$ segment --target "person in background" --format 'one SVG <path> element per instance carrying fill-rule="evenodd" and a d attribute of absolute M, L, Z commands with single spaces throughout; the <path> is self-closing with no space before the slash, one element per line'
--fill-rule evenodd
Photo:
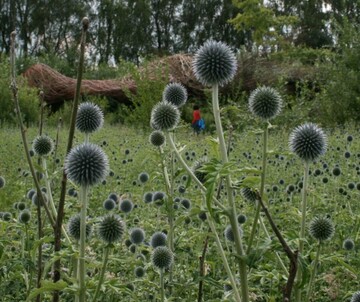
<path fill-rule="evenodd" d="M 194 105 L 193 108 L 193 113 L 192 126 L 194 130 L 195 133 L 198 134 L 202 131 L 200 130 L 204 130 L 205 126 L 204 121 L 201 117 L 200 110 L 198 105 Z"/>

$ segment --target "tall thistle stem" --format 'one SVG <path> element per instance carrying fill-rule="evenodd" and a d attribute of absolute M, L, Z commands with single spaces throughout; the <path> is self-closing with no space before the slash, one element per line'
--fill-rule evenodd
<path fill-rule="evenodd" d="M 215 242 L 223 262 L 223 264 L 227 273 L 232 286 L 234 295 L 237 302 L 241 302 L 240 295 L 238 291 L 236 282 L 227 259 L 219 237 L 212 217 L 210 216 L 207 220 L 209 224 L 211 230 L 215 238 Z M 176 157 L 179 161 L 183 167 L 188 173 L 191 178 L 195 181 L 202 192 L 203 196 L 206 192 L 206 188 L 203 185 L 194 174 L 193 172 L 181 156 L 175 145 L 175 144 L 169 132 L 167 130 L 165 133 L 167 141 L 168 141 Z M 222 210 L 226 211 L 226 208 L 215 198 L 213 198 L 215 204 L 219 206 Z"/>
<path fill-rule="evenodd" d="M 182 166 L 187 172 L 191 178 L 195 181 L 198 186 L 203 193 L 206 193 L 207 189 L 206 188 L 199 180 L 194 174 L 190 167 L 188 166 L 182 157 L 177 149 L 175 144 L 169 132 L 165 131 L 166 138 L 170 145 L 173 150 L 176 157 L 179 161 Z M 214 197 L 213 198 L 214 203 L 218 206 L 218 207 L 224 211 L 226 211 L 226 210 L 225 206 L 221 203 Z"/>
<path fill-rule="evenodd" d="M 161 158 L 162 170 L 164 179 L 166 186 L 166 192 L 168 197 L 166 201 L 166 207 L 169 225 L 169 231 L 168 236 L 169 248 L 174 254 L 174 223 L 173 202 L 173 198 L 172 194 L 173 190 L 173 184 L 172 186 L 173 177 L 172 177 L 170 182 L 169 174 L 166 165 L 166 163 L 163 149 L 160 145 L 160 152 L 162 159 Z M 173 279 L 172 266 L 171 265 L 170 270 L 170 274 L 169 279 L 171 284 Z M 172 161 L 173 161 L 173 154 L 171 157 Z M 173 167 L 173 163 L 172 164 L 172 169 Z"/>
<path fill-rule="evenodd" d="M 302 191 L 301 216 L 301 226 L 299 240 L 299 254 L 301 255 L 303 254 L 306 226 L 306 219 L 307 197 L 307 188 L 308 184 L 309 168 L 310 163 L 307 161 L 305 161 L 304 168 L 304 172 L 303 187 Z M 296 302 L 302 302 L 301 297 L 301 290 L 299 287 L 299 283 L 301 283 L 302 275 L 301 269 L 299 269 L 297 273 L 297 282 L 298 286 L 295 287 L 295 296 Z"/>
<path fill-rule="evenodd" d="M 74 98 L 70 126 L 68 140 L 66 152 L 69 153 L 72 148 L 75 130 L 75 124 L 77 112 L 78 105 L 80 97 L 82 77 L 83 73 L 84 59 L 86 38 L 86 34 L 89 26 L 89 21 L 87 17 L 82 20 L 82 31 L 80 53 L 80 58 L 78 68 L 77 80 L 75 96 Z M 64 213 L 65 199 L 66 193 L 67 177 L 64 169 L 63 173 L 61 183 L 60 197 L 58 207 L 56 225 L 54 232 L 54 251 L 57 252 L 61 250 L 61 236 Z M 54 263 L 53 272 L 53 281 L 55 282 L 59 281 L 61 277 L 60 272 L 60 260 L 58 260 Z M 53 296 L 53 302 L 58 302 L 60 297 L 59 296 L 59 291 L 54 291 Z"/>
<path fill-rule="evenodd" d="M 262 165 L 262 169 L 261 178 L 260 191 L 259 193 L 262 200 L 263 200 L 266 173 L 267 153 L 268 131 L 268 124 L 266 123 L 264 127 L 263 138 L 263 144 Z M 256 209 L 252 227 L 251 232 L 248 243 L 247 254 L 251 251 L 252 244 L 255 236 L 258 224 L 260 211 L 261 207 L 259 201 L 256 201 Z"/>
<path fill-rule="evenodd" d="M 79 261 L 79 302 L 86 302 L 86 289 L 85 278 L 86 274 L 85 259 L 86 236 L 86 216 L 87 212 L 88 196 L 89 186 L 85 185 L 80 187 L 80 204 L 81 208 L 80 215 L 81 219 L 80 220 L 80 238 Z"/>
<path fill-rule="evenodd" d="M 304 301 L 307 302 L 309 301 L 312 293 L 313 289 L 314 280 L 316 275 L 318 262 L 319 262 L 319 259 L 321 247 L 321 241 L 319 240 L 315 259 L 313 263 L 313 271 L 312 269 L 310 280 L 308 284 L 308 288 L 306 298 Z"/>
<path fill-rule="evenodd" d="M 47 205 L 44 198 L 43 194 L 42 194 L 39 182 L 37 178 L 36 172 L 30 156 L 26 134 L 26 129 L 23 123 L 19 102 L 18 95 L 18 89 L 16 79 L 15 53 L 15 43 L 16 33 L 12 31 L 11 36 L 11 46 L 10 57 L 11 79 L 11 85 L 10 85 L 15 108 L 16 115 L 19 123 L 22 140 L 23 145 L 26 157 L 29 167 L 37 192 L 40 204 L 42 204 L 45 210 L 53 229 L 55 225 L 55 222 Z"/>
<path fill-rule="evenodd" d="M 111 249 L 111 247 L 109 246 L 104 247 L 103 263 L 99 279 L 95 294 L 94 293 L 93 302 L 96 302 L 97 300 L 98 295 L 100 291 L 102 283 L 103 283 L 105 273 L 108 260 Z"/>
<path fill-rule="evenodd" d="M 225 184 L 227 192 L 228 201 L 229 207 L 229 218 L 231 226 L 233 231 L 235 242 L 235 248 L 238 255 L 239 256 L 238 261 L 240 277 L 241 297 L 243 302 L 248 302 L 249 300 L 248 282 L 247 273 L 247 268 L 246 263 L 244 259 L 245 253 L 242 242 L 239 230 L 234 199 L 233 190 L 231 186 L 231 182 L 230 175 L 225 176 Z M 216 126 L 217 133 L 219 141 L 219 145 L 221 157 L 223 164 L 228 162 L 227 150 L 223 132 L 220 114 L 220 110 L 218 96 L 218 84 L 214 84 L 212 87 L 212 97 L 213 113 Z"/>

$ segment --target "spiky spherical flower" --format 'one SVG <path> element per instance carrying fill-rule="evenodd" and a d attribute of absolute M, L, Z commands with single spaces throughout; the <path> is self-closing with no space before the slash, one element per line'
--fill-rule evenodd
<path fill-rule="evenodd" d="M 133 209 L 134 206 L 131 200 L 127 199 L 125 199 L 120 202 L 120 210 L 125 213 L 130 213 Z"/>
<path fill-rule="evenodd" d="M 22 211 L 26 208 L 26 204 L 23 202 L 18 202 L 17 206 L 17 210 Z"/>
<path fill-rule="evenodd" d="M 5 221 L 10 221 L 12 218 L 12 214 L 9 212 L 4 212 L 2 216 L 2 219 Z"/>
<path fill-rule="evenodd" d="M 155 248 L 159 246 L 166 246 L 167 235 L 165 233 L 161 232 L 155 232 L 152 236 L 150 240 L 150 245 L 154 248 Z"/>
<path fill-rule="evenodd" d="M 161 191 L 156 191 L 158 192 L 154 192 L 152 196 L 152 201 L 159 205 L 162 205 L 164 201 L 167 197 L 165 193 Z"/>
<path fill-rule="evenodd" d="M 1 176 L 0 177 L 0 189 L 5 187 L 6 181 L 5 183 L 5 178 Z"/>
<path fill-rule="evenodd" d="M 111 199 L 115 201 L 116 204 L 118 201 L 118 195 L 115 193 L 111 193 L 108 195 L 108 199 Z"/>
<path fill-rule="evenodd" d="M 43 206 L 41 199 L 38 195 L 37 192 L 35 192 L 32 197 L 32 204 L 37 207 L 39 202 L 40 202 L 40 206 Z M 48 201 L 47 195 L 43 192 L 42 191 L 43 200 L 47 203 Z"/>
<path fill-rule="evenodd" d="M 103 217 L 98 226 L 98 234 L 99 236 L 105 243 L 110 244 L 120 241 L 125 230 L 125 226 L 124 223 L 118 215 L 113 215 L 111 214 L 104 217 Z"/>
<path fill-rule="evenodd" d="M 149 137 L 149 141 L 153 146 L 158 147 L 162 146 L 163 145 L 165 141 L 165 137 L 162 131 L 156 130 L 152 132 Z"/>
<path fill-rule="evenodd" d="M 279 93 L 274 89 L 270 87 L 263 86 L 256 89 L 252 92 L 249 98 L 249 108 L 252 114 L 264 120 L 268 120 L 273 118 L 279 114 L 281 110 L 282 104 L 282 99 Z"/>
<path fill-rule="evenodd" d="M 151 115 L 151 122 L 154 126 L 154 129 L 159 130 L 165 131 L 167 130 L 171 130 L 175 128 L 179 122 L 180 118 L 180 114 L 179 110 L 176 106 L 171 103 L 164 101 L 162 101 L 155 105 L 152 110 Z"/>
<path fill-rule="evenodd" d="M 101 109 L 95 104 L 89 102 L 85 102 L 85 103 L 80 104 L 77 112 L 76 121 L 76 127 L 80 132 L 85 133 L 92 133 L 96 131 L 102 127 L 104 119 L 103 113 Z"/>
<path fill-rule="evenodd" d="M 355 293 L 354 293 L 352 297 L 351 302 L 360 302 L 360 291 L 359 291 Z"/>
<path fill-rule="evenodd" d="M 153 198 L 153 193 L 151 192 L 146 192 L 145 194 L 144 192 L 143 199 L 145 203 L 149 203 L 152 202 Z"/>
<path fill-rule="evenodd" d="M 98 146 L 94 144 L 90 143 L 86 143 L 79 145 L 72 149 L 66 158 L 65 163 L 65 170 L 69 179 L 79 186 L 92 186 L 97 184 L 104 180 L 108 173 L 108 159 L 106 155 L 102 149 Z"/>
<path fill-rule="evenodd" d="M 36 137 L 33 142 L 33 149 L 36 155 L 41 156 L 46 156 L 50 154 L 53 149 L 53 142 L 51 138 L 45 135 L 41 135 L 41 136 Z"/>
<path fill-rule="evenodd" d="M 224 231 L 224 235 L 226 239 L 232 242 L 236 241 L 235 240 L 234 234 L 232 229 L 231 225 L 228 225 Z M 242 228 L 239 225 L 239 231 L 241 238 L 243 234 Z"/>
<path fill-rule="evenodd" d="M 70 218 L 67 226 L 69 235 L 75 239 L 78 240 L 80 240 L 80 230 L 81 218 L 79 214 L 76 214 Z M 86 239 L 90 238 L 92 228 L 91 224 L 87 223 L 86 225 L 85 234 Z"/>
<path fill-rule="evenodd" d="M 247 219 L 246 215 L 242 214 L 239 214 L 237 217 L 238 223 L 240 224 L 244 224 L 247 220 Z"/>
<path fill-rule="evenodd" d="M 244 199 L 251 202 L 255 202 L 257 200 L 257 196 L 256 192 L 251 189 L 252 188 L 245 187 L 240 190 L 240 193 Z"/>
<path fill-rule="evenodd" d="M 310 235 L 315 239 L 321 241 L 329 240 L 334 234 L 335 228 L 331 220 L 325 216 L 326 217 L 316 217 L 310 222 L 309 229 Z"/>
<path fill-rule="evenodd" d="M 225 44 L 221 42 L 217 42 L 212 40 L 208 40 L 196 53 L 193 61 L 192 66 L 195 76 L 203 85 L 207 86 L 211 86 L 216 84 L 223 85 L 227 83 L 232 80 L 236 72 L 237 66 L 237 62 L 234 54 L 229 47 Z"/>
<path fill-rule="evenodd" d="M 33 195 L 37 192 L 36 191 L 35 189 L 31 189 L 27 191 L 29 192 L 26 193 L 26 197 L 31 200 L 32 200 Z"/>
<path fill-rule="evenodd" d="M 103 203 L 103 207 L 104 209 L 109 211 L 113 210 L 116 206 L 116 202 L 112 199 L 106 199 Z"/>
<path fill-rule="evenodd" d="M 31 214 L 29 210 L 27 209 L 23 210 L 22 210 L 19 215 L 19 220 L 20 222 L 25 224 L 29 223 L 29 222 L 31 218 Z"/>
<path fill-rule="evenodd" d="M 351 239 L 345 239 L 343 242 L 343 247 L 344 249 L 349 251 L 354 249 L 355 245 L 353 240 Z"/>
<path fill-rule="evenodd" d="M 169 83 L 165 88 L 163 92 L 163 101 L 166 101 L 178 107 L 179 107 L 183 106 L 186 102 L 187 98 L 187 93 L 186 89 L 182 84 L 178 83 Z"/>
<path fill-rule="evenodd" d="M 189 210 L 191 207 L 191 201 L 188 199 L 182 199 L 181 201 L 181 205 L 187 210 Z"/>
<path fill-rule="evenodd" d="M 162 269 L 166 269 L 170 267 L 172 265 L 173 259 L 173 253 L 165 246 L 157 246 L 152 253 L 151 259 L 153 264 L 156 268 Z"/>
<path fill-rule="evenodd" d="M 130 236 L 130 240 L 135 244 L 141 244 L 145 239 L 145 233 L 143 229 L 139 228 L 135 228 L 131 230 Z"/>
<path fill-rule="evenodd" d="M 201 170 L 206 162 L 206 159 L 200 159 L 195 162 L 192 168 L 192 170 L 197 179 L 202 183 L 205 183 L 206 179 L 206 173 L 202 171 Z"/>
<path fill-rule="evenodd" d="M 145 269 L 143 267 L 139 266 L 134 269 L 134 273 L 137 278 L 142 278 L 145 274 Z"/>
<path fill-rule="evenodd" d="M 312 123 L 306 123 L 294 129 L 290 136 L 289 144 L 290 150 L 296 154 L 301 159 L 306 162 L 310 162 L 315 160 L 326 152 L 327 143 L 326 140 L 326 136 L 321 128 L 316 125 Z"/>
<path fill-rule="evenodd" d="M 141 172 L 138 177 L 139 181 L 142 183 L 146 183 L 149 179 L 149 174 L 146 172 Z"/>

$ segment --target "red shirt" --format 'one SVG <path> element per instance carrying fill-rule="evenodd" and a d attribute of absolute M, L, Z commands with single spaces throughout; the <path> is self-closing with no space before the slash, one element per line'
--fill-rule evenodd
<path fill-rule="evenodd" d="M 200 112 L 200 110 L 194 110 L 193 113 L 193 117 L 192 124 L 193 124 L 197 121 L 201 119 Z"/>

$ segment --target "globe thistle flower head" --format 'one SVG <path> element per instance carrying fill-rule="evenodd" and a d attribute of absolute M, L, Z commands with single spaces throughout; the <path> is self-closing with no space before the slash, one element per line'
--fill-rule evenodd
<path fill-rule="evenodd" d="M 192 170 L 194 174 L 199 181 L 204 184 L 206 182 L 206 178 L 207 174 L 201 170 L 204 166 L 204 165 L 207 161 L 205 158 L 204 159 L 200 159 L 195 162 L 192 168 Z"/>
<path fill-rule="evenodd" d="M 151 247 L 156 248 L 159 246 L 166 246 L 167 235 L 163 232 L 155 232 L 152 236 L 150 240 L 150 243 Z"/>
<path fill-rule="evenodd" d="M 232 80 L 235 75 L 237 67 L 236 59 L 234 54 L 229 47 L 225 44 L 221 42 L 217 42 L 213 40 L 208 40 L 203 46 L 199 48 L 195 55 L 194 59 L 192 63 L 192 68 L 196 78 L 205 86 L 211 86 L 217 84 L 221 86 L 227 83 Z"/>
<path fill-rule="evenodd" d="M 352 297 L 351 302 L 360 302 L 360 291 L 359 291 L 355 293 L 354 293 Z"/>
<path fill-rule="evenodd" d="M 25 210 L 26 206 L 27 205 L 23 202 L 18 202 L 17 206 L 17 210 L 21 211 Z"/>
<path fill-rule="evenodd" d="M 51 138 L 45 135 L 41 135 L 41 136 L 36 137 L 33 142 L 33 149 L 36 155 L 41 156 L 46 156 L 50 154 L 53 149 L 53 142 Z"/>
<path fill-rule="evenodd" d="M 186 209 L 187 210 L 189 210 L 191 207 L 191 201 L 189 199 L 183 198 L 185 199 L 182 199 L 180 203 L 181 203 L 182 207 Z"/>
<path fill-rule="evenodd" d="M 348 251 L 353 250 L 355 248 L 355 244 L 353 240 L 351 239 L 345 239 L 343 242 L 343 248 Z"/>
<path fill-rule="evenodd" d="M 249 108 L 252 114 L 264 120 L 269 120 L 275 117 L 280 113 L 282 105 L 282 99 L 279 93 L 274 89 L 270 87 L 263 86 L 256 89 L 252 92 L 249 98 Z"/>
<path fill-rule="evenodd" d="M 134 205 L 131 200 L 127 199 L 125 199 L 121 201 L 119 206 L 121 211 L 125 213 L 129 213 L 133 210 L 134 206 Z"/>
<path fill-rule="evenodd" d="M 144 184 L 145 183 L 149 180 L 149 174 L 146 172 L 141 172 L 138 177 L 139 181 Z"/>
<path fill-rule="evenodd" d="M 155 267 L 159 269 L 163 269 L 163 270 L 168 268 L 172 265 L 173 259 L 173 253 L 165 246 L 159 246 L 153 250 L 151 258 L 152 262 L 152 263 Z"/>
<path fill-rule="evenodd" d="M 102 182 L 108 174 L 108 159 L 106 155 L 100 147 L 94 144 L 90 143 L 85 143 L 80 145 L 79 145 L 72 149 L 66 158 L 65 163 L 65 170 L 69 179 L 77 185 L 82 186 L 92 186 Z"/>
<path fill-rule="evenodd" d="M 334 234 L 335 228 L 332 222 L 329 218 L 325 217 L 316 217 L 310 222 L 309 229 L 310 235 L 315 239 L 321 241 L 323 241 L 331 239 Z"/>
<path fill-rule="evenodd" d="M 116 204 L 118 201 L 118 195 L 115 193 L 111 193 L 108 195 L 108 199 L 111 199 L 115 201 Z"/>
<path fill-rule="evenodd" d="M 103 203 L 103 208 L 108 211 L 109 211 L 113 210 L 116 206 L 116 204 L 114 200 L 112 199 L 106 199 Z"/>
<path fill-rule="evenodd" d="M 176 106 L 171 103 L 164 101 L 162 101 L 155 105 L 152 110 L 151 115 L 151 124 L 155 125 L 154 126 L 154 129 L 159 130 L 165 131 L 174 129 L 176 127 L 179 122 L 180 118 L 180 114 L 179 110 Z"/>
<path fill-rule="evenodd" d="M 321 128 L 316 125 L 312 123 L 306 123 L 294 129 L 290 136 L 289 144 L 290 150 L 296 154 L 299 158 L 305 162 L 311 162 L 315 160 L 326 152 L 327 145 L 327 141 L 326 136 Z"/>
<path fill-rule="evenodd" d="M 165 101 L 171 103 L 177 107 L 179 108 L 185 104 L 187 99 L 187 93 L 186 89 L 182 84 L 178 83 L 171 83 L 167 85 L 166 86 L 163 92 L 163 101 Z"/>
<path fill-rule="evenodd" d="M 89 102 L 85 102 L 85 103 L 80 104 L 77 112 L 76 123 L 76 127 L 80 132 L 88 134 L 92 133 L 96 131 L 101 128 L 103 124 L 104 118 L 102 111 L 97 105 Z"/>
<path fill-rule="evenodd" d="M 33 195 L 37 192 L 36 191 L 35 189 L 31 189 L 27 191 L 26 196 L 28 199 L 32 200 Z"/>
<path fill-rule="evenodd" d="M 25 209 L 21 211 L 19 215 L 19 222 L 26 224 L 29 223 L 29 222 L 31 218 L 31 214 L 29 210 L 27 209 Z"/>
<path fill-rule="evenodd" d="M 158 147 L 162 146 L 165 142 L 165 137 L 162 131 L 156 130 L 152 132 L 149 137 L 149 141 L 153 146 Z"/>
<path fill-rule="evenodd" d="M 153 193 L 151 192 L 147 192 L 143 195 L 143 199 L 145 203 L 149 203 L 153 201 Z"/>
<path fill-rule="evenodd" d="M 238 223 L 240 224 L 244 224 L 247 220 L 247 219 L 246 215 L 242 214 L 239 214 L 237 217 Z"/>
<path fill-rule="evenodd" d="M 234 233 L 232 229 L 231 225 L 228 225 L 224 231 L 224 235 L 226 239 L 232 242 L 236 241 L 235 240 Z M 239 230 L 241 238 L 243 234 L 242 228 L 239 225 Z"/>
<path fill-rule="evenodd" d="M 240 190 L 240 192 L 241 196 L 246 200 L 250 202 L 256 202 L 257 198 L 257 195 L 255 191 L 248 187 L 245 187 Z"/>
<path fill-rule="evenodd" d="M 145 274 L 145 269 L 141 266 L 139 266 L 134 269 L 134 273 L 137 278 L 142 278 Z"/>
<path fill-rule="evenodd" d="M 161 206 L 164 202 L 164 201 L 167 197 L 165 193 L 161 191 L 156 191 L 158 192 L 154 192 L 152 196 L 152 200 L 156 205 Z"/>
<path fill-rule="evenodd" d="M 75 239 L 76 240 L 80 240 L 80 229 L 81 219 L 79 214 L 75 214 L 69 219 L 67 227 L 69 235 Z M 87 223 L 86 222 L 85 234 L 85 238 L 88 239 L 90 238 L 92 230 L 92 228 L 91 224 Z"/>
<path fill-rule="evenodd" d="M 43 206 L 41 198 L 38 195 L 36 191 L 33 195 L 31 201 L 32 199 L 32 204 L 37 207 L 40 202 L 40 206 Z M 43 192 L 42 191 L 43 200 L 47 203 L 48 201 L 47 195 Z"/>
<path fill-rule="evenodd" d="M 5 221 L 10 221 L 12 218 L 12 214 L 9 212 L 4 212 L 2 216 L 2 219 Z"/>
<path fill-rule="evenodd" d="M 111 244 L 121 240 L 123 233 L 124 235 L 125 227 L 124 223 L 118 215 L 109 214 L 104 217 L 103 217 L 98 226 L 98 234 L 101 240 L 105 242 L 107 244 Z"/>
<path fill-rule="evenodd" d="M 140 228 L 135 228 L 131 230 L 130 235 L 130 239 L 132 243 L 137 244 L 137 245 L 142 243 L 145 239 L 145 232 Z"/>

